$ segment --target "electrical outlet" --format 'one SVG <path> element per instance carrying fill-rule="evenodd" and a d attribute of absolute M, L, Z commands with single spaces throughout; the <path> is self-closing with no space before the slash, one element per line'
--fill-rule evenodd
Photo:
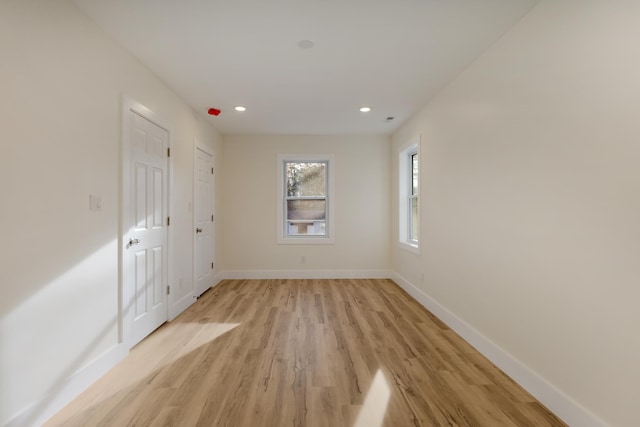
<path fill-rule="evenodd" d="M 300 262 L 303 264 L 307 263 L 306 262 L 306 256 L 304 255 L 303 254 L 300 258 Z"/>

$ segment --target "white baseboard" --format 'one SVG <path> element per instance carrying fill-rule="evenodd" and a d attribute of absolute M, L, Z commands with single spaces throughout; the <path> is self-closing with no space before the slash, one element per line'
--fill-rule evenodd
<path fill-rule="evenodd" d="M 225 279 L 225 277 L 224 272 L 220 272 L 216 274 L 215 274 L 213 283 L 212 288 L 216 287 L 221 281 Z"/>
<path fill-rule="evenodd" d="M 58 412 L 96 381 L 125 358 L 128 352 L 124 344 L 117 344 L 97 358 L 87 366 L 78 371 L 57 387 L 51 391 L 45 396 L 27 407 L 14 416 L 4 427 L 28 427 L 41 425 Z"/>
<path fill-rule="evenodd" d="M 391 278 L 391 271 L 387 270 L 232 270 L 219 273 L 223 279 L 322 279 L 382 279 Z"/>
<path fill-rule="evenodd" d="M 393 271 L 390 278 L 401 287 L 422 305 L 441 320 L 494 364 L 504 372 L 550 410 L 570 426 L 591 427 L 607 427 L 608 424 L 596 416 L 538 374 L 439 303 L 414 285 Z"/>

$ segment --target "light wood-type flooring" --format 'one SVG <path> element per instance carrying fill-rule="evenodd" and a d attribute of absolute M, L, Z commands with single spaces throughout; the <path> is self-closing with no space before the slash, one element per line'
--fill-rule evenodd
<path fill-rule="evenodd" d="M 390 280 L 346 280 L 226 280 L 203 295 L 193 306 L 171 323 L 165 324 L 133 349 L 128 357 L 48 422 L 47 426 L 248 426 L 379 427 L 432 426 L 564 426 L 561 421 Z"/>

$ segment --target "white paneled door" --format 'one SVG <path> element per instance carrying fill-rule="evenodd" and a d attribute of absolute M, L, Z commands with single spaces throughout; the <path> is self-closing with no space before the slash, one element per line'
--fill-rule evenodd
<path fill-rule="evenodd" d="M 168 132 L 141 116 L 130 110 L 129 169 L 129 190 L 128 225 L 124 232 L 125 260 L 128 264 L 123 281 L 127 297 L 124 308 L 132 320 L 130 346 L 135 345 L 167 320 L 168 316 L 167 289 L 168 279 L 167 253 L 168 231 Z"/>
<path fill-rule="evenodd" d="M 196 282 L 195 289 L 195 297 L 199 296 L 213 285 L 214 257 L 213 249 L 214 229 L 213 199 L 214 195 L 213 189 L 214 179 L 213 156 L 201 149 L 196 147 L 195 152 L 195 221 L 195 249 L 194 266 Z"/>

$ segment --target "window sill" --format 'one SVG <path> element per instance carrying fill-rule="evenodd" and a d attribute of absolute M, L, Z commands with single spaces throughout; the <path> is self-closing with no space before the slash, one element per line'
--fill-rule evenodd
<path fill-rule="evenodd" d="M 400 241 L 399 243 L 399 247 L 404 250 L 413 253 L 417 255 L 420 255 L 420 249 L 419 245 L 411 244 L 404 242 Z"/>
<path fill-rule="evenodd" d="M 285 238 L 283 237 L 279 237 L 276 244 L 308 245 L 328 245 L 335 244 L 334 237 L 320 237 L 316 238 L 302 237 L 298 238 L 292 237 Z"/>

